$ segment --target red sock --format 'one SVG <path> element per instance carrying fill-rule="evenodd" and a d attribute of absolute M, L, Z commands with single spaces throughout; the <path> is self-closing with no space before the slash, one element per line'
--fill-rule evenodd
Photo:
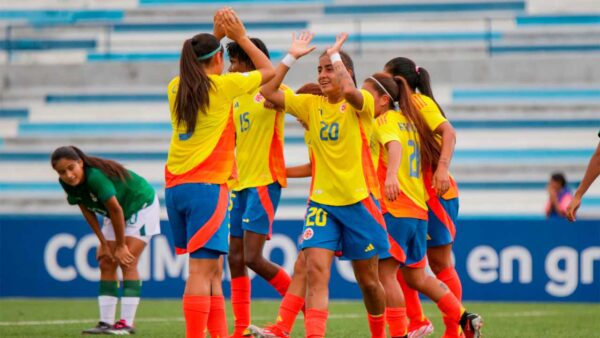
<path fill-rule="evenodd" d="M 211 338 L 228 338 L 228 330 L 225 311 L 225 302 L 223 296 L 211 296 L 211 300 L 210 311 L 208 318 L 207 327 L 210 334 Z"/>
<path fill-rule="evenodd" d="M 406 307 L 400 307 L 398 308 L 386 308 L 385 316 L 388 324 L 391 337 L 404 337 L 408 332 L 408 322 L 406 314 Z"/>
<path fill-rule="evenodd" d="M 206 333 L 207 322 L 210 310 L 211 302 L 210 296 L 183 295 L 183 310 L 186 323 L 186 338 L 204 338 Z"/>
<path fill-rule="evenodd" d="M 446 326 L 446 330 L 443 337 L 460 337 L 460 327 L 459 322 L 462 314 L 464 310 L 461 305 L 452 292 L 448 292 L 437 302 L 437 306 L 443 314 L 443 319 Z"/>
<path fill-rule="evenodd" d="M 378 315 L 374 315 L 368 314 L 368 318 L 369 326 L 371 334 L 371 338 L 386 338 L 385 325 L 385 313 Z"/>
<path fill-rule="evenodd" d="M 291 331 L 297 316 L 300 311 L 304 306 L 305 301 L 304 298 L 294 295 L 290 293 L 286 293 L 281 303 L 277 320 L 277 326 L 285 332 L 290 333 Z"/>
<path fill-rule="evenodd" d="M 244 331 L 250 324 L 250 310 L 251 288 L 251 283 L 249 277 L 245 276 L 234 278 L 231 281 L 231 300 L 234 316 L 234 335 L 242 335 Z"/>
<path fill-rule="evenodd" d="M 423 312 L 418 292 L 407 285 L 400 270 L 397 273 L 397 279 L 402 289 L 404 295 L 406 306 L 407 314 L 409 321 L 409 331 L 411 331 L 418 328 L 428 321 L 426 317 Z"/>
<path fill-rule="evenodd" d="M 306 338 L 324 338 L 326 331 L 326 325 L 328 314 L 328 310 L 321 310 L 312 308 L 306 310 L 305 325 Z"/>
<path fill-rule="evenodd" d="M 282 296 L 284 296 L 291 282 L 291 278 L 284 269 L 280 268 L 276 275 L 270 280 L 267 282 Z"/>
<path fill-rule="evenodd" d="M 461 301 L 462 299 L 462 286 L 458 275 L 454 267 L 448 267 L 440 272 L 436 275 L 437 279 L 443 282 L 447 285 L 458 300 Z"/>

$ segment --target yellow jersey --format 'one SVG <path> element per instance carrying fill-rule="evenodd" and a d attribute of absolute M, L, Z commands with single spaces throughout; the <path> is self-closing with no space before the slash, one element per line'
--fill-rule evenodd
<path fill-rule="evenodd" d="M 434 131 L 443 123 L 448 121 L 442 114 L 437 105 L 431 98 L 425 95 L 415 93 L 412 97 L 412 101 L 424 119 L 429 128 Z M 449 190 L 441 197 L 446 200 L 458 197 L 459 195 L 457 184 L 453 177 L 449 173 L 450 183 Z M 432 172 L 425 172 L 425 182 L 428 187 L 431 186 Z M 441 144 L 442 140 L 440 135 L 436 135 L 436 140 Z"/>
<path fill-rule="evenodd" d="M 400 112 L 390 110 L 378 117 L 376 121 L 375 136 L 381 146 L 380 163 L 378 169 L 378 174 L 380 186 L 384 188 L 388 165 L 388 152 L 385 144 L 394 141 L 400 142 L 401 148 L 401 159 L 397 177 L 400 184 L 400 194 L 394 201 L 388 200 L 384 193 L 382 195 L 384 210 L 396 217 L 416 218 L 426 220 L 428 208 L 426 202 L 428 197 L 424 184 L 420 161 L 420 145 L 417 132 L 413 124 Z"/>
<path fill-rule="evenodd" d="M 372 135 L 368 134 L 372 128 L 374 113 L 374 100 L 371 94 L 365 90 L 361 90 L 363 98 L 363 109 L 357 110 L 344 100 L 337 103 L 329 103 L 326 97 L 307 94 L 295 94 L 291 92 L 285 92 L 285 110 L 298 118 L 308 125 L 313 173 L 311 185 L 310 199 L 315 202 L 327 205 L 342 206 L 356 203 L 368 197 L 370 191 L 370 187 L 377 184 L 376 174 L 371 157 L 369 141 Z"/>
<path fill-rule="evenodd" d="M 208 183 L 221 184 L 226 183 L 232 172 L 234 165 L 235 132 L 232 114 L 232 102 L 235 97 L 255 91 L 261 84 L 262 77 L 260 72 L 253 71 L 246 73 L 230 73 L 222 75 L 209 75 L 212 85 L 209 91 L 209 105 L 205 112 L 199 112 L 194 133 L 188 133 L 184 122 L 178 125 L 175 112 L 175 101 L 179 87 L 180 78 L 178 76 L 171 80 L 168 86 L 168 97 L 171 115 L 172 134 L 165 171 L 166 188 L 186 183 Z"/>
<path fill-rule="evenodd" d="M 283 149 L 285 116 L 283 112 L 279 112 L 264 107 L 265 98 L 260 93 L 260 87 L 252 92 L 235 98 L 233 102 L 233 117 L 236 134 L 236 161 L 238 173 L 238 183 L 234 188 L 235 192 L 250 187 L 264 186 L 277 181 L 282 187 L 286 187 L 285 165 Z"/>

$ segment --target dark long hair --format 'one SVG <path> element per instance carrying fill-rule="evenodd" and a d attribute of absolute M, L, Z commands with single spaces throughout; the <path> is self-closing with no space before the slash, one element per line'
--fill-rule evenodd
<path fill-rule="evenodd" d="M 209 105 L 209 91 L 213 84 L 205 72 L 204 67 L 210 63 L 214 56 L 203 58 L 213 52 L 220 48 L 220 42 L 211 34 L 204 33 L 196 35 L 192 38 L 185 41 L 182 49 L 180 61 L 180 82 L 174 106 L 177 121 L 177 125 L 184 123 L 186 127 L 186 132 L 190 134 L 194 132 L 199 112 L 205 112 Z"/>
<path fill-rule="evenodd" d="M 113 178 L 117 178 L 124 182 L 130 175 L 129 171 L 119 163 L 115 161 L 87 155 L 77 147 L 73 146 L 63 146 L 54 150 L 51 156 L 51 164 L 54 169 L 57 162 L 62 159 L 67 159 L 76 161 L 81 160 L 85 166 L 96 168 L 100 170 L 109 177 Z"/>
<path fill-rule="evenodd" d="M 390 108 L 394 108 L 394 101 L 397 101 L 401 112 L 415 128 L 420 145 L 421 164 L 423 168 L 431 168 L 435 170 L 439 159 L 441 150 L 433 132 L 428 126 L 412 100 L 412 92 L 406 80 L 399 76 L 393 77 L 386 73 L 376 73 L 371 76 L 377 80 L 379 84 L 368 77 L 365 81 L 371 83 L 377 92 L 381 95 L 391 95 L 393 99 L 390 102 Z M 380 84 L 385 88 L 380 88 Z"/>
<path fill-rule="evenodd" d="M 241 47 L 237 42 L 234 41 L 227 44 L 226 48 L 229 56 L 229 58 L 237 58 L 239 63 L 243 63 L 247 65 L 252 69 L 256 69 L 254 64 L 248 55 Z M 260 50 L 270 59 L 270 55 L 268 50 L 266 46 L 262 40 L 252 37 L 254 38 L 250 38 L 251 42 Z"/>
<path fill-rule="evenodd" d="M 410 59 L 403 57 L 396 57 L 387 62 L 384 67 L 385 71 L 394 76 L 400 76 L 404 78 L 413 92 L 419 91 L 419 93 L 427 96 L 433 100 L 444 117 L 446 116 L 443 110 L 434 97 L 431 87 L 431 79 L 428 71 L 424 67 L 419 67 Z"/>

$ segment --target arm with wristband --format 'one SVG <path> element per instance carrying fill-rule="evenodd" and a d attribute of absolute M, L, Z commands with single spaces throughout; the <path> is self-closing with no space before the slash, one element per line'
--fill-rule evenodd
<path fill-rule="evenodd" d="M 341 84 L 344 98 L 352 106 L 360 112 L 363 108 L 364 101 L 363 96 L 359 89 L 356 86 L 342 60 L 340 53 L 342 47 L 348 36 L 347 33 L 343 33 L 336 37 L 336 41 L 334 45 L 326 50 L 329 56 L 336 75 Z"/>
<path fill-rule="evenodd" d="M 287 54 L 276 68 L 274 78 L 270 81 L 262 86 L 261 93 L 265 98 L 274 104 L 279 107 L 285 107 L 285 94 L 279 88 L 291 66 L 300 58 L 312 52 L 317 47 L 309 45 L 315 34 L 308 32 L 303 32 L 296 36 L 296 33 L 292 33 L 292 44 Z"/>

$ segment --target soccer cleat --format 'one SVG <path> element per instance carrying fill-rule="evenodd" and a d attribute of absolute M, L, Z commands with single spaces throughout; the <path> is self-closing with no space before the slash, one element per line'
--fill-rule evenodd
<path fill-rule="evenodd" d="M 479 315 L 475 313 L 464 312 L 462 316 L 460 321 L 460 325 L 466 338 L 481 338 L 481 331 L 483 324 L 483 318 Z"/>
<path fill-rule="evenodd" d="M 104 334 L 113 327 L 109 324 L 105 322 L 100 321 L 96 326 L 90 329 L 84 330 L 82 332 L 83 335 L 94 334 Z"/>
<path fill-rule="evenodd" d="M 242 334 L 235 333 L 232 335 L 228 337 L 230 338 L 239 338 L 248 337 L 252 337 L 252 334 L 248 327 L 242 332 Z"/>
<path fill-rule="evenodd" d="M 275 325 L 268 326 L 264 328 L 259 327 L 251 324 L 248 328 L 252 334 L 253 337 L 258 338 L 289 338 L 290 334 L 282 330 Z"/>
<path fill-rule="evenodd" d="M 419 326 L 415 328 L 411 328 L 408 334 L 408 338 L 420 338 L 425 337 L 432 334 L 434 332 L 434 328 L 432 324 L 429 320 L 426 320 Z"/>
<path fill-rule="evenodd" d="M 112 328 L 107 331 L 106 334 L 113 335 L 126 335 L 135 334 L 135 329 L 131 326 L 129 326 L 125 320 L 121 319 L 112 326 Z"/>

